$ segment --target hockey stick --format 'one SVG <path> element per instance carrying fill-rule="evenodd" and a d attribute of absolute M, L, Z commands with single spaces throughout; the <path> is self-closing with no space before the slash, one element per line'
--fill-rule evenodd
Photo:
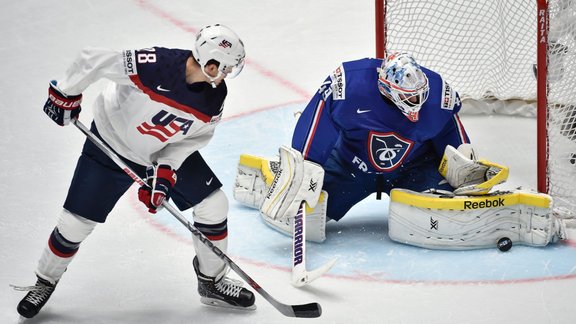
<path fill-rule="evenodd" d="M 315 280 L 331 269 L 337 260 L 335 259 L 332 260 L 320 267 L 311 271 L 306 271 L 306 261 L 305 257 L 306 251 L 306 202 L 302 201 L 300 205 L 296 216 L 293 223 L 293 252 L 292 285 L 296 287 L 301 287 Z"/>
<path fill-rule="evenodd" d="M 297 305 L 289 305 L 279 302 L 267 292 L 247 274 L 221 250 L 217 247 L 179 212 L 176 208 L 166 201 L 161 204 L 195 236 L 204 244 L 211 249 L 211 251 L 221 259 L 255 290 L 262 296 L 280 312 L 287 317 L 313 318 L 320 317 L 322 310 L 320 304 L 316 303 L 312 303 Z M 128 175 L 137 183 L 141 186 L 147 184 L 113 151 L 83 124 L 77 119 L 73 119 L 72 122 L 81 132 L 110 158 Z"/>

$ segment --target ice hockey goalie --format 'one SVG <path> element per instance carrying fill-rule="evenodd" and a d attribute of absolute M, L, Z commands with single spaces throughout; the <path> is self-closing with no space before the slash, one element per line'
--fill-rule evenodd
<path fill-rule="evenodd" d="M 455 190 L 451 191 L 432 189 L 425 192 L 418 192 L 397 188 L 391 190 L 388 223 L 390 238 L 395 241 L 424 248 L 454 250 L 492 248 L 502 239 L 507 239 L 514 244 L 534 246 L 543 246 L 566 238 L 566 224 L 573 228 L 574 214 L 554 208 L 550 195 L 521 190 L 503 191 L 493 191 L 493 187 L 508 180 L 508 168 L 486 160 L 476 160 L 472 148 L 467 144 L 456 149 L 448 145 L 438 170 Z M 325 225 L 330 216 L 326 214 L 326 207 L 329 197 L 326 191 L 302 194 L 310 188 L 309 181 L 317 181 L 320 187 L 323 174 L 320 167 L 302 160 L 298 153 L 283 146 L 278 157 L 270 159 L 247 154 L 241 155 L 234 190 L 234 199 L 245 205 L 258 209 L 266 224 L 287 235 L 291 235 L 295 201 L 307 201 L 307 224 L 306 236 L 309 241 L 322 242 L 326 237 Z"/>

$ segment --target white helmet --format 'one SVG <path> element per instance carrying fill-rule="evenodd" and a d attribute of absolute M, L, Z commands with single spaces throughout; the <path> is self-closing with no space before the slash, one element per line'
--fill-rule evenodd
<path fill-rule="evenodd" d="M 204 74 L 212 81 L 216 80 L 225 74 L 232 79 L 239 74 L 244 66 L 245 52 L 244 45 L 241 39 L 232 30 L 225 26 L 219 24 L 215 24 L 204 27 L 200 30 L 196 37 L 196 41 L 192 50 L 194 58 L 200 65 Z M 203 68 L 212 59 L 219 63 L 218 74 L 215 78 L 207 75 Z"/>
<path fill-rule="evenodd" d="M 408 119 L 414 122 L 418 120 L 418 113 L 422 106 L 428 98 L 429 90 L 429 84 L 426 76 L 420 66 L 410 54 L 401 52 L 389 52 L 386 56 L 378 70 L 379 75 L 378 86 L 381 93 L 392 101 L 402 112 Z"/>

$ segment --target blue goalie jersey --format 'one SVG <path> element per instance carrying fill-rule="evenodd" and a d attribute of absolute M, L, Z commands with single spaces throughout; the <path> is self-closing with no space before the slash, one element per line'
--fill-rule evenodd
<path fill-rule="evenodd" d="M 324 165 L 331 155 L 336 154 L 347 169 L 361 171 L 365 173 L 386 174 L 394 173 L 398 168 L 432 154 L 442 158 L 445 147 L 451 145 L 457 148 L 460 144 L 470 142 L 457 114 L 461 107 L 459 95 L 439 74 L 423 67 L 422 69 L 428 78 L 430 89 L 429 96 L 419 112 L 419 120 L 412 122 L 389 100 L 380 93 L 377 83 L 378 73 L 382 60 L 367 58 L 343 63 L 326 79 L 304 110 L 297 123 L 292 140 L 292 147 L 302 152 L 305 159 Z"/>

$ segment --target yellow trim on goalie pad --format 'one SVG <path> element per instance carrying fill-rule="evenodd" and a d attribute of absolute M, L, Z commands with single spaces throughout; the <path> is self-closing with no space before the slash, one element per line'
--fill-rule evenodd
<path fill-rule="evenodd" d="M 321 191 L 320 196 L 319 194 L 318 204 L 323 204 L 326 199 L 326 193 L 325 191 Z M 314 208 L 310 207 L 307 202 L 305 205 L 306 207 L 306 212 L 307 214 L 311 214 L 314 210 Z"/>
<path fill-rule="evenodd" d="M 486 192 L 488 192 L 494 186 L 504 182 L 508 179 L 509 173 L 509 171 L 508 167 L 486 160 L 480 158 L 479 162 L 487 166 L 493 167 L 497 167 L 501 170 L 489 180 L 485 182 L 478 185 L 478 187 L 483 189 L 487 189 Z"/>
<path fill-rule="evenodd" d="M 264 158 L 248 154 L 241 154 L 239 163 L 242 165 L 252 168 L 259 169 L 261 165 L 261 161 L 265 159 Z"/>
<path fill-rule="evenodd" d="M 442 210 L 469 210 L 498 207 L 518 205 L 519 204 L 543 208 L 550 208 L 551 200 L 549 196 L 542 194 L 533 194 L 525 192 L 505 192 L 490 194 L 482 196 L 466 196 L 442 197 L 435 194 L 430 194 L 420 193 L 399 189 L 392 189 L 390 197 L 391 201 L 420 208 L 426 208 Z"/>
<path fill-rule="evenodd" d="M 269 169 L 269 161 L 265 158 L 248 154 L 241 154 L 240 157 L 239 164 L 245 166 L 255 169 L 257 169 L 261 171 L 267 186 L 270 186 L 273 180 L 274 176 L 273 172 Z"/>

